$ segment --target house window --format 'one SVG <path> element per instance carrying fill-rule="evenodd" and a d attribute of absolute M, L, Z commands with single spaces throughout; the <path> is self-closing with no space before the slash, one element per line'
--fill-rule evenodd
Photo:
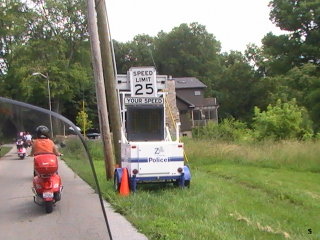
<path fill-rule="evenodd" d="M 200 96 L 201 94 L 201 92 L 199 91 L 194 91 L 194 95 L 196 96 Z"/>
<path fill-rule="evenodd" d="M 210 110 L 204 110 L 203 112 L 205 116 L 205 119 L 211 119 L 210 112 Z"/>
<path fill-rule="evenodd" d="M 211 109 L 207 110 L 203 110 L 204 116 L 205 114 L 205 119 L 212 120 L 213 118 L 213 120 L 217 119 L 216 112 L 216 110 L 214 109 Z"/>
<path fill-rule="evenodd" d="M 193 119 L 196 120 L 202 120 L 201 112 L 198 110 L 194 110 L 193 113 Z"/>

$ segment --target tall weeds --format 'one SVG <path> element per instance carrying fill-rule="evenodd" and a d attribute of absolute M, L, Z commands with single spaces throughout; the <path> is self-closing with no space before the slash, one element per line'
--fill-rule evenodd
<path fill-rule="evenodd" d="M 320 141 L 315 142 L 311 141 L 304 142 L 294 141 L 284 141 L 274 142 L 268 141 L 249 144 L 245 143 L 226 143 L 219 141 L 198 140 L 184 139 L 186 152 L 191 163 L 193 159 L 200 159 L 202 164 L 211 164 L 216 162 L 229 164 L 230 163 L 234 164 L 235 163 L 246 165 L 251 165 L 263 167 L 292 169 L 304 171 L 320 172 L 320 146 Z"/>

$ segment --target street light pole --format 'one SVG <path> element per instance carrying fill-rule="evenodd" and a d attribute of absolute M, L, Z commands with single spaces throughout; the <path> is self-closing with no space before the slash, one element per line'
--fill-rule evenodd
<path fill-rule="evenodd" d="M 48 99 L 49 107 L 50 112 L 52 111 L 51 102 L 51 98 L 50 83 L 48 74 L 46 75 L 43 74 L 39 72 L 34 72 L 36 73 L 32 73 L 32 76 L 40 75 L 41 76 L 47 80 L 48 95 Z M 50 127 L 51 134 L 52 140 L 53 138 L 53 131 L 52 118 L 50 113 Z"/>
<path fill-rule="evenodd" d="M 153 56 L 152 52 L 150 48 L 151 44 L 149 43 L 148 42 L 147 47 L 152 59 L 154 67 L 156 68 L 156 66 Z"/>

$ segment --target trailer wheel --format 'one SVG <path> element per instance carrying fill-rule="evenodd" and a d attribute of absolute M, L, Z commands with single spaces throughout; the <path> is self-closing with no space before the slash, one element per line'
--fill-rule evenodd
<path fill-rule="evenodd" d="M 175 181 L 174 180 L 173 184 L 175 187 L 179 187 L 184 188 L 185 187 L 190 188 L 190 180 L 184 180 L 184 185 L 180 184 L 181 178 L 179 181 L 179 179 Z"/>
<path fill-rule="evenodd" d="M 137 187 L 137 183 L 136 178 L 134 175 L 133 177 L 129 179 L 130 183 L 130 189 L 133 193 L 136 192 Z"/>
<path fill-rule="evenodd" d="M 190 188 L 190 180 L 185 180 L 184 186 L 188 188 Z"/>

